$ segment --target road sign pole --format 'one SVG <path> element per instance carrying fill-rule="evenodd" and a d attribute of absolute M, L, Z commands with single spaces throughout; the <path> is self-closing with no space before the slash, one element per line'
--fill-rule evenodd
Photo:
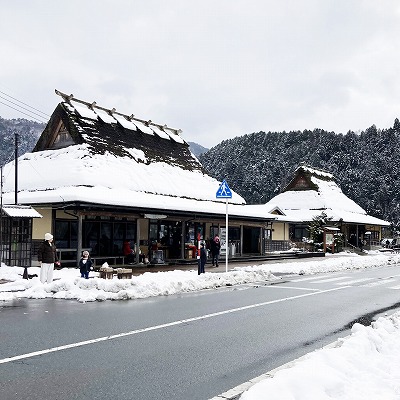
<path fill-rule="evenodd" d="M 226 221 L 225 248 L 225 260 L 226 272 L 228 272 L 228 256 L 229 246 L 228 248 L 229 243 L 228 226 L 228 199 L 232 197 L 232 193 L 226 181 L 224 180 L 223 180 L 218 190 L 217 189 L 216 198 L 219 199 L 225 199 L 226 201 Z"/>
<path fill-rule="evenodd" d="M 226 199 L 226 249 L 225 260 L 226 272 L 228 272 L 228 253 L 229 249 L 228 244 L 229 244 L 228 237 L 228 231 L 229 233 L 228 226 L 228 199 Z"/>

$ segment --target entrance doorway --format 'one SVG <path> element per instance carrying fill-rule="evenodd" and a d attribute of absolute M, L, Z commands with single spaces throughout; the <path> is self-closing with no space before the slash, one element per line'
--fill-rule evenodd
<path fill-rule="evenodd" d="M 243 227 L 243 253 L 246 254 L 260 254 L 260 228 L 247 227 Z"/>

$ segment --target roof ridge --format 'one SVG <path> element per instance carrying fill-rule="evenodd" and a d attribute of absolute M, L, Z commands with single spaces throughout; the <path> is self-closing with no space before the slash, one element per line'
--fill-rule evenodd
<path fill-rule="evenodd" d="M 147 121 L 136 117 L 132 113 L 130 116 L 117 111 L 115 108 L 110 109 L 97 105 L 96 100 L 91 103 L 77 98 L 72 94 L 68 95 L 56 89 L 55 88 L 55 93 L 63 98 L 63 100 L 70 104 L 73 108 L 71 101 L 73 101 L 85 105 L 89 109 L 94 111 L 94 108 L 107 112 L 109 115 L 116 114 L 126 118 L 129 121 L 134 120 L 142 123 L 148 126 L 152 125 L 160 129 L 174 131 L 179 137 L 183 130 L 169 127 L 165 124 L 163 125 L 154 123 L 150 120 Z"/>
<path fill-rule="evenodd" d="M 303 161 L 298 166 L 295 170 L 296 173 L 299 169 L 303 169 L 303 171 L 308 171 L 310 174 L 315 175 L 327 177 L 326 175 L 329 175 L 331 179 L 335 181 L 336 179 L 333 173 L 330 172 L 322 168 L 312 166 Z"/>

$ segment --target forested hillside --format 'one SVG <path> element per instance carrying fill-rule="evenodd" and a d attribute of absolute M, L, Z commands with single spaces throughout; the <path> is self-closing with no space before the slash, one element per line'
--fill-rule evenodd
<path fill-rule="evenodd" d="M 317 129 L 309 131 L 254 133 L 224 141 L 200 156 L 200 160 L 210 175 L 220 180 L 226 178 L 229 186 L 243 196 L 249 204 L 265 203 L 277 194 L 288 182 L 297 166 L 302 162 L 314 167 L 323 169 L 333 174 L 342 191 L 366 210 L 368 214 L 390 221 L 397 229 L 400 225 L 400 124 L 397 118 L 392 128 L 380 130 L 373 126 L 359 133 L 350 132 L 344 135 Z"/>
<path fill-rule="evenodd" d="M 15 133 L 18 133 L 18 154 L 21 155 L 32 150 L 36 143 L 39 136 L 44 129 L 45 124 L 38 123 L 33 121 L 29 121 L 25 119 L 4 119 L 0 117 L 0 140 L 1 144 L 0 149 L 0 166 L 14 159 L 15 151 Z"/>
<path fill-rule="evenodd" d="M 249 204 L 265 203 L 277 194 L 288 182 L 297 166 L 302 162 L 314 167 L 323 169 L 333 174 L 344 193 L 359 204 L 371 215 L 388 220 L 400 230 L 400 122 L 396 118 L 393 127 L 381 130 L 373 126 L 359 133 L 350 132 L 344 135 L 317 129 L 312 131 L 274 132 L 258 132 L 226 140 L 204 153 L 200 154 L 205 148 L 197 149 L 195 142 L 190 144 L 204 166 L 210 175 L 220 180 L 227 179 L 229 186 L 243 196 Z M 32 150 L 45 125 L 23 119 L 8 120 L 0 118 L 0 166 L 14 158 L 15 133 L 19 133 L 19 142 L 18 151 L 20 155 Z"/>

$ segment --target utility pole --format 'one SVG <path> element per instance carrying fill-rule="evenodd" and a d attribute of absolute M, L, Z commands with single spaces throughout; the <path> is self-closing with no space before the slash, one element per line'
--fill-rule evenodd
<path fill-rule="evenodd" d="M 3 218 L 3 166 L 1 166 L 0 169 L 0 268 L 2 263 L 3 255 L 3 224 L 2 226 Z"/>
<path fill-rule="evenodd" d="M 15 132 L 15 205 L 19 204 L 18 203 L 18 134 L 19 133 Z"/>

